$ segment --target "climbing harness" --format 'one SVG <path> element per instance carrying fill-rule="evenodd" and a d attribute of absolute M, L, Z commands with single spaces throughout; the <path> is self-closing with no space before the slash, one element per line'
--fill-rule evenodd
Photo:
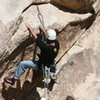
<path fill-rule="evenodd" d="M 49 84 L 48 86 L 49 82 L 50 72 L 50 68 L 46 67 L 48 66 L 43 66 L 45 67 L 42 67 L 44 80 L 44 96 L 40 99 L 43 100 L 41 99 L 45 100 L 49 100 L 48 96 L 49 98 L 49 89 L 48 88 Z"/>

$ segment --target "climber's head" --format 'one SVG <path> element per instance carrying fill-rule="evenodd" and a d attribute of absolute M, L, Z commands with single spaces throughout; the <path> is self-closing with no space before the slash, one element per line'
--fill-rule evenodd
<path fill-rule="evenodd" d="M 52 41 L 53 40 L 57 39 L 56 38 L 56 31 L 52 29 L 48 29 L 50 30 L 47 30 L 47 39 Z"/>
<path fill-rule="evenodd" d="M 43 97 L 39 100 L 45 100 L 47 99 Z"/>

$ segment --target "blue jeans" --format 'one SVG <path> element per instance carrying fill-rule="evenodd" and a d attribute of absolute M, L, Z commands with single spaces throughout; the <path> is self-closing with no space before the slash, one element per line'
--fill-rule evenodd
<path fill-rule="evenodd" d="M 16 79 L 19 79 L 21 75 L 25 72 L 25 69 L 30 68 L 32 68 L 34 70 L 38 70 L 39 68 L 38 63 L 37 65 L 37 61 L 22 61 L 19 65 L 14 75 L 15 80 Z"/>

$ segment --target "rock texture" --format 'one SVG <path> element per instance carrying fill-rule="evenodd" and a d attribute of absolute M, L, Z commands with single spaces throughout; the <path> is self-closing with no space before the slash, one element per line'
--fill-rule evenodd
<path fill-rule="evenodd" d="M 66 100 L 67 95 L 72 95 L 75 99 L 76 100 L 94 100 L 94 99 L 98 100 L 100 99 L 99 95 L 100 75 L 99 66 L 100 66 L 99 62 L 100 58 L 100 40 L 99 42 L 100 37 L 99 32 L 100 34 L 100 28 L 99 30 L 100 24 L 100 5 L 99 7 L 100 2 L 99 0 L 93 5 L 94 11 L 95 9 L 95 14 L 92 14 L 87 11 L 87 13 L 77 13 L 75 12 L 62 7 L 61 8 L 55 5 L 49 4 L 50 0 L 21 0 L 19 1 L 13 0 L 13 3 L 11 0 L 5 1 L 7 0 L 3 0 L 0 4 L 0 13 L 3 13 L 0 17 L 0 82 L 2 82 L 3 78 L 6 76 L 11 76 L 14 72 L 18 65 L 20 61 L 25 60 L 31 60 L 35 57 L 36 60 L 38 58 L 35 54 L 36 44 L 35 46 L 34 41 L 29 35 L 29 33 L 25 25 L 25 22 L 29 23 L 32 27 L 33 28 L 35 33 L 37 34 L 39 33 L 38 26 L 41 24 L 39 19 L 38 16 L 39 13 L 36 5 L 33 5 L 37 3 L 40 4 L 38 6 L 44 20 L 44 24 L 46 29 L 52 28 L 56 30 L 58 34 L 58 39 L 60 42 L 61 46 L 59 54 L 56 59 L 57 65 L 57 70 L 59 82 L 59 84 L 55 84 L 52 88 L 50 92 L 49 98 L 52 100 L 59 100 L 59 98 L 62 100 Z M 27 70 L 26 71 L 26 72 L 16 84 L 12 86 L 8 86 L 10 85 L 4 83 L 0 84 L 0 100 L 23 100 L 23 98 L 26 100 L 33 99 L 33 98 L 37 100 L 42 96 L 43 96 L 43 88 L 44 90 L 42 83 L 37 85 L 36 84 L 41 77 L 42 77 L 42 73 L 37 71 Z M 89 2 L 92 2 L 89 0 L 81 0 L 81 2 L 77 3 L 76 7 L 77 9 L 79 3 L 88 2 L 87 7 L 89 7 Z M 35 88 L 30 91 L 30 90 L 34 84 Z M 74 0 L 71 4 L 75 4 L 76 0 Z M 83 10 L 84 7 L 80 4 Z M 43 4 L 43 3 L 47 3 L 48 4 Z"/>
<path fill-rule="evenodd" d="M 70 9 L 74 10 L 78 10 L 76 11 L 80 10 L 84 10 L 84 9 L 89 11 L 89 9 L 90 11 L 93 5 L 93 2 L 94 4 L 96 0 L 51 0 L 54 2 L 58 3 L 58 4 Z"/>
<path fill-rule="evenodd" d="M 2 22 L 3 23 L 7 24 L 8 22 L 13 21 L 20 16 L 23 11 L 30 5 L 33 3 L 47 3 L 51 1 L 49 0 L 27 0 L 29 1 L 25 0 L 15 0 L 11 1 L 13 0 L 7 0 L 9 1 L 3 0 L 4 1 L 0 0 L 1 1 L 0 6 L 0 13 L 3 13 L 0 15 L 0 19 Z"/>
<path fill-rule="evenodd" d="M 95 11 L 95 13 L 99 12 L 100 4 L 100 0 L 97 0 L 93 6 L 93 7 Z"/>
<path fill-rule="evenodd" d="M 43 16 L 44 21 L 44 25 L 46 29 L 52 28 L 57 30 L 58 32 L 62 30 L 68 23 L 73 21 L 84 20 L 91 16 L 91 14 L 90 13 L 82 15 L 82 16 L 79 14 L 74 14 L 66 13 L 60 10 L 54 6 L 50 4 L 45 4 L 47 5 L 43 5 L 39 6 L 39 8 Z M 38 16 L 37 7 L 35 6 L 30 7 L 25 13 L 24 12 L 22 16 L 23 18 L 23 22 L 20 26 L 18 31 L 17 31 L 15 35 L 13 35 L 12 39 L 11 39 L 9 44 L 7 45 L 10 46 L 11 44 L 11 47 L 9 47 L 9 52 L 11 52 L 24 40 L 29 36 L 29 33 L 24 31 L 26 30 L 24 29 L 28 30 L 25 28 L 25 24 L 23 23 L 27 22 L 30 23 L 36 33 L 38 33 L 38 26 L 41 25 L 40 21 L 38 17 Z M 49 13 L 50 15 L 48 15 L 48 11 Z M 50 16 L 51 14 L 53 16 Z M 45 10 L 46 8 L 46 12 Z M 37 13 L 35 13 L 36 11 Z M 22 37 L 23 35 L 23 39 Z"/>
<path fill-rule="evenodd" d="M 59 72 L 59 76 L 60 84 L 59 85 L 55 85 L 55 87 L 53 91 L 51 97 L 58 100 L 58 98 L 61 98 L 62 100 L 66 100 L 65 99 L 67 95 L 71 95 L 75 97 L 75 100 L 87 100 L 91 99 L 92 100 L 96 99 L 99 100 L 100 98 L 100 92 L 99 94 L 100 88 L 100 72 L 99 68 L 100 64 L 99 65 L 100 55 L 100 38 L 100 30 L 99 28 L 100 24 L 97 23 L 100 21 L 100 17 L 98 17 L 89 30 L 87 30 L 84 34 L 75 44 L 67 53 L 62 59 L 58 65 L 59 66 L 63 66 L 60 73 Z M 57 93 L 58 96 L 54 98 L 52 95 L 53 95 L 53 93 Z M 66 62 L 62 64 L 62 61 Z M 60 80 L 63 78 L 64 81 Z M 59 91 L 63 91 L 63 93 L 62 93 Z M 62 90 L 59 89 L 63 88 L 62 89 Z M 59 92 L 57 92 L 58 90 Z"/>
<path fill-rule="evenodd" d="M 22 42 L 28 38 L 29 38 L 29 34 L 25 25 L 25 22 L 27 22 L 31 24 L 34 29 L 35 33 L 36 33 L 40 32 L 38 30 L 38 26 L 41 24 L 39 19 L 38 16 L 38 11 L 36 6 L 33 6 L 31 7 L 23 13 L 21 17 L 19 18 L 19 22 L 17 23 L 13 23 L 15 24 L 12 29 L 15 32 L 10 32 L 12 33 L 8 36 L 10 36 L 9 38 L 6 34 L 5 36 L 9 41 L 9 42 L 3 39 L 3 40 L 0 41 L 5 41 L 7 45 L 4 46 L 6 46 L 5 51 L 4 55 L 6 55 L 7 56 L 11 54 L 15 48 L 17 48 Z M 73 21 L 84 20 L 91 16 L 91 14 L 89 13 L 81 15 L 82 14 L 76 14 L 78 13 L 73 14 L 68 12 L 67 13 L 61 10 L 60 10 L 54 6 L 50 4 L 46 4 L 44 5 L 40 5 L 39 8 L 41 12 L 41 13 L 43 16 L 44 22 L 46 29 L 51 28 L 53 28 L 59 31 L 61 31 L 68 23 Z M 52 16 L 50 16 L 49 17 L 48 12 L 50 12 Z M 5 56 L 4 57 L 3 55 L 1 60 L 5 59 Z M 14 28 L 15 25 L 15 30 Z M 23 19 L 23 23 L 22 21 Z M 4 52 L 2 49 L 3 52 L 2 53 Z"/>
<path fill-rule="evenodd" d="M 27 10 L 25 9 L 28 8 L 31 4 L 36 3 L 36 4 L 41 3 L 47 3 L 51 1 L 49 0 L 12 0 L 14 1 L 10 0 L 6 1 L 7 0 L 3 0 L 2 2 L 1 0 L 0 7 L 0 14 L 1 12 L 0 19 L 0 27 L 1 25 L 0 30 L 0 36 L 1 34 L 0 41 L 0 60 L 4 58 L 2 57 L 7 57 L 8 51 L 7 52 L 8 44 L 8 43 L 11 38 L 15 33 L 19 27 L 20 24 L 22 20 L 21 16 L 20 18 L 21 14 L 25 11 L 23 10 Z M 4 45 L 1 44 L 5 43 L 4 44 Z"/>

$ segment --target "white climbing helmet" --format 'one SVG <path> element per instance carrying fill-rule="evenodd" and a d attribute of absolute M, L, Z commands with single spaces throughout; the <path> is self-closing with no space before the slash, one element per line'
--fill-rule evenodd
<path fill-rule="evenodd" d="M 43 97 L 39 100 L 45 100 L 47 99 Z"/>
<path fill-rule="evenodd" d="M 52 29 L 48 29 L 50 30 L 47 30 L 47 36 L 48 40 L 55 40 L 56 38 L 56 31 Z"/>

